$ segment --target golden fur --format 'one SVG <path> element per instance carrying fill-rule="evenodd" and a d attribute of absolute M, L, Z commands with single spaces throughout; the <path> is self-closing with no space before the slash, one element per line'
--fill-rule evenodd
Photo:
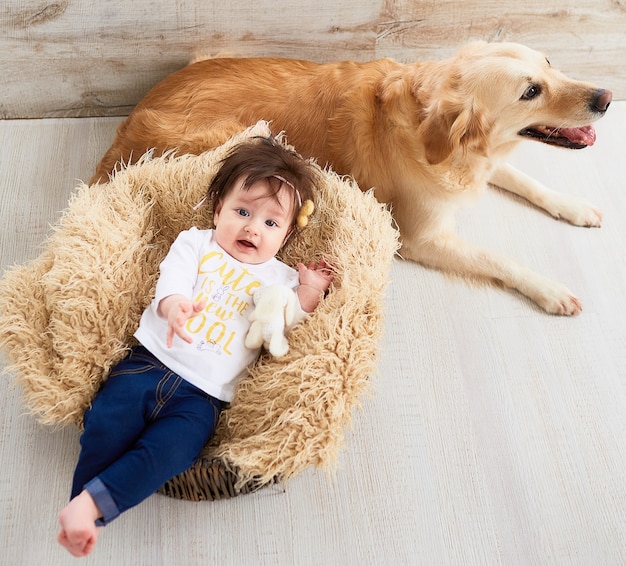
<path fill-rule="evenodd" d="M 455 210 L 475 199 L 489 181 L 525 198 L 554 216 L 582 226 L 600 226 L 601 213 L 583 202 L 554 193 L 504 163 L 506 156 L 524 136 L 541 137 L 541 141 L 579 148 L 590 142 L 570 138 L 593 129 L 579 130 L 604 114 L 612 94 L 588 83 L 571 80 L 553 68 L 542 54 L 518 44 L 476 43 L 463 47 L 454 58 L 405 65 L 386 59 L 363 63 L 343 62 L 324 64 L 285 59 L 246 59 L 218 58 L 197 62 L 166 78 L 152 89 L 119 128 L 115 140 L 97 168 L 92 183 L 106 178 L 120 160 L 128 163 L 153 147 L 159 153 L 172 148 L 181 153 L 198 153 L 222 143 L 235 132 L 261 119 L 270 120 L 275 131 L 284 130 L 298 151 L 334 168 L 339 173 L 352 175 L 363 190 L 373 187 L 380 202 L 390 203 L 401 233 L 404 257 L 470 279 L 501 284 L 524 293 L 551 314 L 578 314 L 582 305 L 567 288 L 501 256 L 477 248 L 459 239 L 453 230 Z"/>

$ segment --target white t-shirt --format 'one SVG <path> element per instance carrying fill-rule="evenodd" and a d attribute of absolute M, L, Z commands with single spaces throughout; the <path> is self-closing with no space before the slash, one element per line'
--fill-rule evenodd
<path fill-rule="evenodd" d="M 248 317 L 253 308 L 252 295 L 259 287 L 280 283 L 295 289 L 299 282 L 298 272 L 275 258 L 261 264 L 248 264 L 240 262 L 228 254 L 216 242 L 214 230 L 191 229 L 180 233 L 160 266 L 160 274 L 153 301 L 143 314 L 135 336 L 145 348 L 170 369 L 194 385 L 212 396 L 225 401 L 231 401 L 237 381 L 257 358 L 261 349 L 248 349 L 243 343 L 250 325 Z M 167 347 L 166 341 L 168 329 L 167 321 L 157 314 L 158 303 L 171 294 L 181 294 L 195 301 L 208 300 L 204 311 L 188 320 L 184 328 L 193 341 L 190 345 L 175 335 L 171 349 Z M 306 315 L 297 301 L 296 321 L 302 320 Z"/>

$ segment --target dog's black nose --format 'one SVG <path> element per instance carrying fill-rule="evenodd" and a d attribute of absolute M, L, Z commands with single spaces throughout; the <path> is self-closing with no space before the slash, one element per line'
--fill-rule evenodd
<path fill-rule="evenodd" d="M 598 112 L 603 113 L 607 110 L 612 100 L 612 91 L 603 89 L 597 89 L 594 94 L 590 104 L 591 108 L 594 112 Z"/>

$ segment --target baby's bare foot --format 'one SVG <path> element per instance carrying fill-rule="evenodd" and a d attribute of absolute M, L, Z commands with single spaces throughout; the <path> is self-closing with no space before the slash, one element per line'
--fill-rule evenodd
<path fill-rule="evenodd" d="M 95 522 L 101 515 L 100 511 L 89 493 L 85 490 L 77 496 L 60 512 L 59 519 L 61 530 L 57 539 L 59 543 L 67 549 L 73 556 L 80 557 L 88 555 L 95 547 L 101 527 L 96 527 Z"/>

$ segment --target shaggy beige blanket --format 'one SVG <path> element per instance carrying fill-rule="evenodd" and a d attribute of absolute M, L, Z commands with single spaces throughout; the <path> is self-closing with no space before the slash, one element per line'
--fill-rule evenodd
<path fill-rule="evenodd" d="M 179 232 L 194 225 L 205 229 L 212 224 L 206 208 L 192 209 L 202 198 L 223 154 L 242 136 L 236 136 L 225 145 L 199 156 L 144 158 L 138 164 L 118 172 L 108 184 L 90 186 L 80 184 L 39 257 L 27 265 L 10 268 L 0 282 L 0 344 L 22 389 L 26 404 L 44 424 L 82 424 L 82 416 L 113 364 L 125 356 L 141 314 L 151 299 L 158 274 L 158 265 Z M 239 387 L 230 408 L 223 413 L 216 436 L 204 452 L 223 461 L 240 473 L 240 484 L 254 478 L 262 484 L 277 476 L 286 479 L 312 465 L 331 471 L 348 425 L 373 372 L 382 326 L 383 302 L 391 261 L 398 248 L 398 237 L 389 212 L 370 193 L 362 193 L 351 180 L 319 168 L 320 179 L 315 212 L 308 227 L 281 252 L 280 259 L 291 265 L 323 257 L 338 270 L 331 292 L 312 316 L 289 334 L 290 351 L 285 358 L 274 359 L 264 354 Z"/>

